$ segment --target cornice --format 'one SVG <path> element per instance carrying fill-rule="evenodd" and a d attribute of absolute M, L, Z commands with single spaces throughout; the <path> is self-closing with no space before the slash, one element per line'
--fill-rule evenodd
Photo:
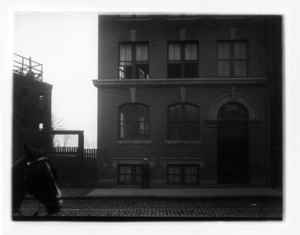
<path fill-rule="evenodd" d="M 229 85 L 262 86 L 267 84 L 269 78 L 263 77 L 248 77 L 246 78 L 199 78 L 167 79 L 132 79 L 124 80 L 126 79 L 121 80 L 115 79 L 103 79 L 93 80 L 93 84 L 98 88 L 107 87 L 162 87 L 195 86 L 208 86 Z"/>

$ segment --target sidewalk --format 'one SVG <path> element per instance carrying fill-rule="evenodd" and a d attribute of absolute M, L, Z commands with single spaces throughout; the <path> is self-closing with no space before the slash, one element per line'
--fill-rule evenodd
<path fill-rule="evenodd" d="M 148 189 L 132 188 L 91 188 L 87 189 L 75 188 L 61 188 L 62 194 L 65 199 L 70 199 L 74 198 L 86 199 L 107 198 L 130 197 L 156 197 L 160 198 L 164 197 L 169 198 L 197 198 L 204 197 L 202 198 L 225 197 L 281 197 L 283 192 L 270 188 L 152 188 Z"/>

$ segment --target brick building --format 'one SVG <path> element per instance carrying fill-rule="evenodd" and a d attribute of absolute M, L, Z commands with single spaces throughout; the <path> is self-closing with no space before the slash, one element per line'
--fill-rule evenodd
<path fill-rule="evenodd" d="M 52 85 L 47 83 L 43 82 L 43 69 L 42 64 L 15 54 L 14 64 L 13 83 L 13 161 L 15 161 L 21 157 L 23 152 L 23 145 L 26 144 L 32 148 L 36 148 L 41 145 L 47 153 L 50 149 L 52 144 L 51 139 L 51 105 Z"/>
<path fill-rule="evenodd" d="M 147 158 L 151 168 L 150 179 L 150 187 L 186 187 L 265 186 L 281 187 L 282 181 L 282 50 L 281 16 L 231 16 L 161 15 L 100 15 L 99 20 L 99 78 L 93 82 L 98 89 L 98 186 L 125 186 L 136 187 L 140 185 L 141 179 L 140 163 Z"/>

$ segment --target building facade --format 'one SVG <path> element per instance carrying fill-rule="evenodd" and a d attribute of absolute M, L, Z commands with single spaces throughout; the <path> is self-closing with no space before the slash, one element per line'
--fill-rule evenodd
<path fill-rule="evenodd" d="M 93 81 L 98 90 L 98 187 L 139 187 L 141 183 L 141 174 L 140 165 L 146 157 L 150 165 L 150 187 L 188 187 L 264 186 L 282 187 L 282 69 L 281 16 L 206 16 L 184 15 L 100 15 L 99 20 L 99 78 Z"/>
<path fill-rule="evenodd" d="M 18 160 L 22 156 L 24 148 L 23 149 L 24 143 L 33 148 L 43 147 L 44 151 L 49 152 L 52 145 L 51 130 L 51 107 L 52 85 L 47 83 L 43 82 L 43 65 L 30 59 L 15 54 L 13 80 L 13 156 L 13 161 Z"/>

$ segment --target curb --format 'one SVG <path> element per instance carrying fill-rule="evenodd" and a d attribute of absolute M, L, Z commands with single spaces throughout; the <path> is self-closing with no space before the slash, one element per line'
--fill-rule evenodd
<path fill-rule="evenodd" d="M 182 199 L 186 200 L 191 199 L 226 199 L 226 198 L 230 199 L 237 198 L 235 199 L 250 198 L 277 198 L 279 199 L 283 197 L 280 195 L 228 195 L 202 195 L 188 196 L 184 196 L 156 195 L 116 195 L 112 196 L 106 195 L 102 195 L 104 196 L 85 196 L 65 197 L 61 198 L 64 200 L 87 200 L 108 199 L 178 199 Z"/>

